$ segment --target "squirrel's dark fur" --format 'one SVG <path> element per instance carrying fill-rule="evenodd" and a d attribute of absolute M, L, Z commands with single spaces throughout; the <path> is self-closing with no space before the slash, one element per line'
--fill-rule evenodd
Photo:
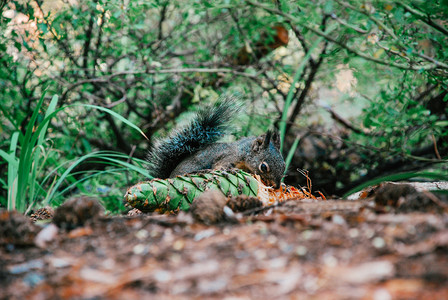
<path fill-rule="evenodd" d="M 228 123 L 240 108 L 231 96 L 219 101 L 216 105 L 205 108 L 198 112 L 195 117 L 188 126 L 175 132 L 167 138 L 157 142 L 151 151 L 148 158 L 150 175 L 157 178 L 166 178 L 211 169 L 223 169 L 238 168 L 253 174 L 258 174 L 266 184 L 279 187 L 285 168 L 285 162 L 279 150 L 280 141 L 278 133 L 269 131 L 257 137 L 247 137 L 231 143 L 220 143 L 216 142 L 228 131 Z"/>

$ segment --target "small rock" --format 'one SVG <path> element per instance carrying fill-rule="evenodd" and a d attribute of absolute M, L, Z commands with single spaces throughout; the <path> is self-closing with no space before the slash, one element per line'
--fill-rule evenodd
<path fill-rule="evenodd" d="M 39 227 L 32 223 L 31 220 L 20 213 L 15 211 L 0 210 L 0 245 L 10 244 L 23 246 L 28 245 L 32 245 L 35 237 L 39 231 Z"/>
<path fill-rule="evenodd" d="M 144 247 L 146 246 L 142 244 L 138 244 L 133 247 L 133 253 L 136 255 L 141 255 L 146 253 L 147 251 L 146 247 Z"/>
<path fill-rule="evenodd" d="M 156 272 L 155 270 L 154 276 L 155 280 L 159 282 L 165 283 L 170 281 L 171 279 L 172 281 L 172 274 L 170 272 L 163 270 L 157 270 Z"/>
<path fill-rule="evenodd" d="M 348 283 L 355 284 L 364 284 L 372 282 L 376 282 L 384 280 L 391 277 L 395 274 L 395 269 L 393 263 L 386 261 L 370 261 L 372 262 L 367 262 L 357 265 L 344 267 L 338 266 L 332 269 L 333 271 L 333 275 L 337 277 L 338 279 Z"/>
<path fill-rule="evenodd" d="M 85 225 L 85 223 L 90 222 L 98 218 L 103 210 L 97 199 L 85 196 L 81 196 L 69 200 L 56 209 L 53 221 L 57 226 L 61 228 L 70 230 L 75 228 L 80 227 Z"/>
<path fill-rule="evenodd" d="M 50 224 L 41 230 L 34 240 L 35 245 L 41 248 L 45 248 L 49 242 L 53 241 L 57 235 L 58 233 L 58 228 L 55 224 Z"/>
<path fill-rule="evenodd" d="M 380 186 L 375 192 L 375 202 L 377 205 L 384 206 L 399 207 L 400 198 L 403 198 L 410 194 L 414 194 L 417 193 L 416 189 L 410 185 L 402 184 L 385 183 L 385 184 Z"/>
<path fill-rule="evenodd" d="M 149 236 L 149 232 L 147 230 L 143 229 L 140 230 L 135 233 L 136 238 L 140 240 L 144 240 Z"/>
<path fill-rule="evenodd" d="M 194 240 L 197 241 L 199 241 L 205 238 L 207 238 L 213 236 L 215 234 L 215 230 L 211 228 L 212 229 L 207 229 L 199 232 L 194 236 Z"/>
<path fill-rule="evenodd" d="M 34 259 L 20 264 L 9 266 L 8 265 L 8 269 L 9 273 L 14 274 L 20 274 L 25 273 L 33 269 L 35 270 L 39 270 L 43 268 L 44 267 L 44 263 L 42 259 Z"/>
<path fill-rule="evenodd" d="M 190 208 L 192 215 L 195 220 L 209 225 L 224 221 L 237 223 L 238 219 L 234 212 L 240 212 L 262 206 L 262 202 L 255 197 L 251 197 L 243 195 L 227 198 L 218 190 L 208 190 L 194 200 Z"/>
<path fill-rule="evenodd" d="M 441 212 L 448 206 L 437 198 L 434 194 L 425 191 L 419 192 L 412 186 L 408 184 L 401 184 L 387 183 L 380 186 L 375 193 L 375 203 L 378 207 L 395 208 L 397 212 L 404 213 L 415 211 L 436 212 Z"/>
<path fill-rule="evenodd" d="M 305 246 L 298 246 L 296 249 L 296 254 L 300 256 L 303 256 L 307 254 L 308 250 Z"/>
<path fill-rule="evenodd" d="M 23 279 L 24 282 L 31 287 L 33 287 L 45 280 L 45 278 L 43 274 L 39 272 L 30 272 L 32 273 L 28 273 Z"/>
<path fill-rule="evenodd" d="M 51 266 L 55 268 L 65 268 L 70 266 L 73 265 L 73 260 L 69 258 L 53 257 L 49 257 L 48 261 Z"/>
<path fill-rule="evenodd" d="M 373 246 L 378 249 L 382 248 L 386 246 L 386 243 L 384 239 L 380 237 L 375 237 L 372 241 Z"/>
<path fill-rule="evenodd" d="M 218 190 L 208 190 L 194 200 L 190 208 L 193 217 L 196 221 L 207 224 L 212 224 L 220 222 L 224 220 L 224 207 L 227 202 L 227 198 Z"/>
<path fill-rule="evenodd" d="M 346 222 L 344 218 L 340 215 L 338 214 L 334 214 L 332 217 L 332 222 L 339 225 L 343 225 L 347 223 Z"/>
<path fill-rule="evenodd" d="M 127 216 L 131 217 L 141 215 L 144 213 L 142 211 L 136 208 L 134 208 L 132 209 L 129 211 L 128 210 Z"/>

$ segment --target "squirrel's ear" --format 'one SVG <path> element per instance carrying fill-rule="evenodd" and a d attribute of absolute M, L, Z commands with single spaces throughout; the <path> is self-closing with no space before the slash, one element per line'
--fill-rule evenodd
<path fill-rule="evenodd" d="M 252 143 L 252 149 L 254 152 L 258 152 L 262 149 L 263 149 L 266 137 L 266 134 L 264 134 L 255 138 L 255 139 Z"/>
<path fill-rule="evenodd" d="M 277 149 L 280 149 L 280 136 L 278 131 L 274 131 L 272 135 L 272 138 L 271 139 L 274 145 Z"/>
<path fill-rule="evenodd" d="M 262 149 L 266 149 L 268 148 L 271 141 L 271 138 L 273 138 L 273 132 L 269 130 L 266 133 L 259 136 L 253 141 L 252 146 L 252 150 L 256 152 L 261 150 Z"/>
<path fill-rule="evenodd" d="M 267 149 L 269 146 L 271 140 L 272 132 L 271 130 L 268 130 L 266 134 L 264 135 L 264 139 L 262 147 L 265 149 Z"/>

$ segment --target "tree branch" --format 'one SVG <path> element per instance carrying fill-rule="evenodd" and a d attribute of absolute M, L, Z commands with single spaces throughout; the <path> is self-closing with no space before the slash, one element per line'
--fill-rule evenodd
<path fill-rule="evenodd" d="M 95 47 L 95 53 L 93 59 L 93 76 L 96 76 L 96 70 L 97 60 L 99 57 L 99 51 L 101 43 L 102 35 L 103 31 L 103 27 L 105 23 L 105 21 L 104 19 L 106 14 L 106 10 L 105 9 L 102 13 L 100 18 L 101 22 L 99 26 L 98 33 L 98 35 Z"/>
<path fill-rule="evenodd" d="M 245 77 L 250 78 L 255 78 L 259 76 L 259 74 L 250 74 L 236 71 L 232 69 L 222 68 L 212 68 L 208 69 L 204 68 L 181 68 L 179 69 L 165 69 L 155 70 L 133 71 L 125 71 L 119 72 L 109 75 L 102 76 L 100 77 L 81 80 L 69 86 L 65 92 L 61 95 L 61 99 L 65 99 L 69 91 L 78 86 L 83 84 L 92 83 L 107 83 L 113 78 L 121 76 L 130 75 L 153 74 L 181 73 L 231 73 L 236 75 Z"/>
<path fill-rule="evenodd" d="M 91 14 L 88 26 L 86 30 L 86 39 L 84 43 L 83 56 L 83 63 L 84 73 L 85 73 L 87 77 L 89 77 L 88 66 L 88 58 L 90 49 L 90 45 L 92 37 L 93 28 L 94 22 L 94 16 L 92 12 Z"/>
<path fill-rule="evenodd" d="M 318 70 L 322 62 L 328 45 L 326 40 L 322 49 L 320 53 L 318 61 L 310 60 L 309 62 L 310 68 L 310 72 L 306 81 L 304 89 L 302 90 L 298 99 L 297 100 L 292 113 L 286 125 L 285 135 L 288 133 L 296 118 L 299 114 L 304 103 L 306 97 L 309 91 L 314 80 Z M 322 19 L 321 30 L 325 30 L 326 23 L 328 19 L 329 15 L 324 15 Z"/>
<path fill-rule="evenodd" d="M 406 51 L 406 47 L 395 34 L 395 33 L 382 22 L 369 13 L 365 10 L 359 9 L 347 3 L 343 2 L 339 0 L 334 0 L 343 6 L 351 9 L 365 15 L 372 21 L 377 24 L 377 27 L 383 30 L 387 33 L 394 39 L 395 43 L 402 51 Z M 444 68 L 448 68 L 447 64 L 440 62 L 418 51 L 414 51 L 415 54 L 421 58 L 431 62 L 439 66 Z M 410 62 L 410 58 L 402 54 L 398 51 L 394 51 L 390 49 L 388 49 L 389 52 L 399 56 L 406 59 Z M 377 45 L 383 48 L 378 42 Z M 429 15 L 428 18 L 429 20 Z"/>
<path fill-rule="evenodd" d="M 347 3 L 343 2 L 339 0 L 334 0 L 338 3 L 343 6 L 347 8 L 349 8 L 366 16 L 377 25 L 378 28 L 381 28 L 389 34 L 393 39 L 398 40 L 398 38 L 392 30 L 388 28 L 385 24 L 373 16 L 365 10 L 359 9 Z"/>
<path fill-rule="evenodd" d="M 442 33 L 448 36 L 448 30 L 433 21 L 432 20 L 430 16 L 425 14 L 424 13 L 419 11 L 400 1 L 395 1 L 396 4 L 401 6 L 407 11 L 418 17 L 420 20 Z"/>
<path fill-rule="evenodd" d="M 245 1 L 254 6 L 275 14 L 280 15 L 289 20 L 303 27 L 333 43 L 360 57 L 373 62 L 383 65 L 397 68 L 405 70 L 413 70 L 417 71 L 424 70 L 431 70 L 435 69 L 440 68 L 448 69 L 448 65 L 444 64 L 440 62 L 417 65 L 413 65 L 403 64 L 387 61 L 375 58 L 365 54 L 362 52 L 352 48 L 345 44 L 328 35 L 322 31 L 302 22 L 297 18 L 289 14 L 280 11 L 259 3 L 249 0 Z"/>
<path fill-rule="evenodd" d="M 328 112 L 331 114 L 332 119 L 339 123 L 345 127 L 356 133 L 361 134 L 368 135 L 368 133 L 364 131 L 359 128 L 353 126 L 349 121 L 345 119 L 334 111 L 330 106 L 326 105 L 324 106 L 320 106 L 322 107 Z"/>
<path fill-rule="evenodd" d="M 35 1 L 40 11 L 44 17 L 43 19 L 49 30 L 48 30 L 56 41 L 58 46 L 62 49 L 64 53 L 69 59 L 76 67 L 80 67 L 78 63 L 72 54 L 73 52 L 65 42 L 65 40 L 59 38 L 56 31 L 52 26 L 51 24 L 53 24 L 44 16 L 46 15 L 43 10 L 41 4 L 39 0 Z"/>
<path fill-rule="evenodd" d="M 158 25 L 158 40 L 162 40 L 163 38 L 163 30 L 162 25 L 166 17 L 167 8 L 169 3 L 169 1 L 166 1 L 162 6 L 162 8 L 160 14 L 160 19 Z"/>

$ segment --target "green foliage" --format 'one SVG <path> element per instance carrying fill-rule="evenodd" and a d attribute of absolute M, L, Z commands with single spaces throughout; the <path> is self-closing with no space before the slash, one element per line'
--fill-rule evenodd
<path fill-rule="evenodd" d="M 124 172 L 133 171 L 148 178 L 147 170 L 140 163 L 136 165 L 126 162 L 129 157 L 119 153 L 103 151 L 94 152 L 86 154 L 73 161 L 55 164 L 57 167 L 47 173 L 45 166 L 46 162 L 51 161 L 51 149 L 45 146 L 45 136 L 51 120 L 59 112 L 69 107 L 62 107 L 56 110 L 58 96 L 53 97 L 42 121 L 36 122 L 44 100 L 45 92 L 39 101 L 27 127 L 24 135 L 19 131 L 13 133 L 10 143 L 10 151 L 6 152 L 0 149 L 0 155 L 8 164 L 7 183 L 3 183 L 8 189 L 7 209 L 15 209 L 21 212 L 28 211 L 43 197 L 43 204 L 49 205 L 61 198 L 66 192 L 80 186 L 82 182 L 96 176 L 103 176 L 108 173 L 120 171 Z M 85 160 L 98 160 L 98 163 L 120 168 L 110 169 L 106 171 L 89 174 L 82 172 L 71 174 Z M 91 105 L 81 105 L 89 109 L 97 109 L 105 112 L 143 133 L 140 129 L 119 115 L 108 109 Z M 112 210 L 116 210 L 117 205 L 108 203 L 106 207 L 113 205 Z M 63 190 L 59 189 L 63 185 L 67 185 Z M 66 169 L 65 164 L 71 164 Z M 73 175 L 78 175 L 76 179 Z"/>
<path fill-rule="evenodd" d="M 369 129 L 376 134 L 368 135 L 358 135 L 358 142 L 367 145 L 389 151 L 395 151 L 408 154 L 419 145 L 430 144 L 434 136 L 442 137 L 448 134 L 446 123 L 438 119 L 437 115 L 434 114 L 422 104 L 410 99 L 399 90 L 395 88 L 395 92 L 390 91 L 389 93 L 384 92 L 380 93 L 378 97 L 365 111 L 363 122 L 364 127 Z"/>
<path fill-rule="evenodd" d="M 344 144 L 326 152 L 324 157 L 338 156 L 330 160 L 317 158 L 314 172 L 329 171 L 342 190 L 347 183 L 341 179 L 357 180 L 373 169 L 379 175 L 381 166 L 398 159 L 423 162 L 417 168 L 440 162 L 433 167 L 445 170 L 448 150 L 448 30 L 445 23 L 448 5 L 442 1 L 383 1 L 361 2 L 352 0 L 284 1 L 244 1 L 230 0 L 208 1 L 93 1 L 81 0 L 52 6 L 50 1 L 8 1 L 0 15 L 0 165 L 0 205 L 25 211 L 31 204 L 59 203 L 70 192 L 97 193 L 96 187 L 102 186 L 110 188 L 102 197 L 111 199 L 144 173 L 144 157 L 152 141 L 175 127 L 186 111 L 192 111 L 220 94 L 238 92 L 246 96 L 247 115 L 236 122 L 237 136 L 256 134 L 276 125 L 281 131 L 283 151 L 291 165 L 288 179 L 298 175 L 297 168 L 304 168 L 304 146 L 297 136 L 333 137 L 326 141 Z M 284 28 L 289 38 L 288 46 L 282 45 L 278 27 Z M 344 123 L 326 112 L 329 107 L 348 121 Z M 114 212 L 121 205 L 106 202 Z M 60 95 L 57 100 L 46 97 L 44 91 L 49 95 Z M 142 138 L 143 131 L 150 141 Z M 140 171 L 132 167 L 139 164 Z"/>
<path fill-rule="evenodd" d="M 45 94 L 43 94 L 37 105 L 36 109 L 33 114 L 27 127 L 24 135 L 21 135 L 19 131 L 12 134 L 9 153 L 0 149 L 0 155 L 8 163 L 8 180 L 7 184 L 8 188 L 7 208 L 23 211 L 29 203 L 29 199 L 34 199 L 36 193 L 41 187 L 36 180 L 37 172 L 41 170 L 41 162 L 45 155 L 41 156 L 44 139 L 50 118 L 48 118 L 54 111 L 58 100 L 57 96 L 53 97 L 45 116 L 45 120 L 37 126 L 36 122 Z M 20 147 L 20 152 L 16 149 Z"/>

